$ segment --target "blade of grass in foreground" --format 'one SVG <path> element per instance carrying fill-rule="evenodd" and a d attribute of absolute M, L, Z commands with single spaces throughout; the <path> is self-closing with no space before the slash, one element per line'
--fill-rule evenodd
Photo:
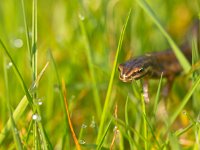
<path fill-rule="evenodd" d="M 100 140 L 102 139 L 102 136 L 104 132 L 104 129 L 105 123 L 107 119 L 108 115 L 110 112 L 110 106 L 113 104 L 110 104 L 110 100 L 112 89 L 114 77 L 117 64 L 117 63 L 119 52 L 121 48 L 124 35 L 126 27 L 127 27 L 128 21 L 130 17 L 131 11 L 130 9 L 130 11 L 127 18 L 122 30 L 119 41 L 117 51 L 115 57 L 114 63 L 111 75 L 109 83 L 108 88 L 106 95 L 105 103 L 103 108 L 103 112 L 102 112 L 100 124 L 97 138 L 96 143 L 97 145 L 100 144 Z"/>
<path fill-rule="evenodd" d="M 162 26 L 158 18 L 155 14 L 151 8 L 147 3 L 145 0 L 136 0 L 138 3 L 146 12 L 151 18 L 160 30 L 161 32 L 165 37 L 169 43 L 176 56 L 179 61 L 185 72 L 189 71 L 189 70 L 191 66 L 179 48 L 170 36 L 165 30 Z"/>
<path fill-rule="evenodd" d="M 28 105 L 29 101 L 28 101 L 26 96 L 24 96 L 21 100 L 17 107 L 16 108 L 13 113 L 13 117 L 15 121 L 16 122 L 17 122 L 24 112 Z M 11 118 L 9 118 L 9 119 L 2 130 L 0 134 L 0 145 L 1 145 L 8 132 L 10 131 L 11 127 Z M 38 76 L 36 81 L 35 81 L 30 89 L 30 90 L 33 89 L 34 89 L 35 85 L 38 84 L 46 69 L 48 65 L 48 63 L 47 63 L 42 70 Z"/>
<path fill-rule="evenodd" d="M 16 65 L 11 56 L 6 47 L 0 38 L 0 43 L 3 48 L 4 51 L 9 58 L 13 66 L 17 76 L 20 82 L 25 93 L 30 105 L 31 105 L 32 108 L 33 106 L 33 101 L 31 96 L 25 83 Z"/>

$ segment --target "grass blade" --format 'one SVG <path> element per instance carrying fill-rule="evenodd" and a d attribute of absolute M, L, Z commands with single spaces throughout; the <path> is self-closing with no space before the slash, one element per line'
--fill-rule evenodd
<path fill-rule="evenodd" d="M 33 73 L 32 71 L 33 75 L 33 80 L 34 82 L 37 76 L 37 0 L 33 0 L 32 3 L 33 1 L 32 16 L 32 35 L 33 33 L 32 38 L 32 43 L 31 58 L 32 69 Z"/>
<path fill-rule="evenodd" d="M 67 114 L 68 121 L 72 135 L 73 139 L 75 143 L 76 147 L 77 150 L 81 150 L 81 148 L 78 141 L 77 137 L 74 131 L 70 117 L 68 106 L 66 95 L 66 91 L 65 84 L 64 80 L 62 80 L 62 88 L 64 100 L 66 112 Z"/>
<path fill-rule="evenodd" d="M 199 76 L 194 83 L 194 84 L 190 90 L 186 95 L 183 100 L 180 104 L 179 106 L 173 114 L 172 116 L 171 114 L 171 117 L 169 121 L 169 127 L 168 128 L 171 126 L 179 114 L 180 114 L 184 107 L 190 99 L 190 98 L 194 92 L 196 88 L 197 88 L 200 83 L 200 76 Z"/>
<path fill-rule="evenodd" d="M 25 83 L 16 65 L 11 56 L 6 47 L 0 38 L 0 43 L 4 51 L 9 58 L 10 60 L 13 65 L 14 69 L 19 80 L 26 95 L 30 105 L 32 106 L 30 107 L 34 107 L 31 105 L 33 105 L 33 101 L 31 96 Z"/>
<path fill-rule="evenodd" d="M 13 117 L 16 123 L 18 121 L 24 112 L 27 107 L 29 103 L 28 99 L 27 101 L 27 96 L 24 96 L 21 100 L 20 102 L 15 109 L 13 113 Z M 0 134 L 0 144 L 2 143 L 6 136 L 8 132 L 9 130 L 10 132 L 11 126 L 11 118 L 9 118 L 9 119 L 2 130 Z M 35 85 L 37 85 L 38 84 L 46 69 L 48 65 L 48 63 L 47 63 L 38 76 L 36 81 L 35 81 L 30 89 L 30 90 L 33 89 L 34 89 Z"/>
<path fill-rule="evenodd" d="M 65 110 L 65 106 L 64 99 L 61 88 L 59 91 L 59 98 L 61 102 L 62 108 L 64 115 L 64 128 L 65 126 L 64 130 L 65 129 L 63 137 L 63 142 L 62 144 L 63 146 L 66 145 L 66 148 L 69 149 L 70 149 L 70 143 L 69 138 L 70 140 L 69 133 L 69 129 L 68 125 L 67 112 Z M 61 86 L 62 88 L 60 79 L 59 75 L 55 61 L 54 57 L 53 56 L 51 51 L 49 50 L 48 52 L 49 58 L 53 65 L 53 67 L 56 77 L 57 83 L 60 88 Z M 66 139 L 68 140 L 66 143 Z"/>
<path fill-rule="evenodd" d="M 174 52 L 176 56 L 179 61 L 185 72 L 189 71 L 189 70 L 191 66 L 179 48 L 170 36 L 165 30 L 162 26 L 158 18 L 151 8 L 145 0 L 136 0 L 138 3 L 145 11 L 151 18 L 160 30 L 161 32 L 165 37 L 172 48 L 172 49 Z"/>
<path fill-rule="evenodd" d="M 99 144 L 101 137 L 102 139 L 102 134 L 104 129 L 105 123 L 107 119 L 108 115 L 110 111 L 110 106 L 113 104 L 110 104 L 110 100 L 111 92 L 113 84 L 114 77 L 117 64 L 117 63 L 119 52 L 121 48 L 123 40 L 124 34 L 128 23 L 129 17 L 130 19 L 131 9 L 130 11 L 127 18 L 122 30 L 119 41 L 117 51 L 116 53 L 113 67 L 110 79 L 107 92 L 102 114 L 101 116 L 101 120 L 100 124 L 97 138 L 96 143 L 97 144 Z"/>
<path fill-rule="evenodd" d="M 97 147 L 97 150 L 100 150 L 103 144 L 103 142 L 105 138 L 105 137 L 107 134 L 109 128 L 112 122 L 112 118 L 105 129 L 104 134 L 103 134 Z"/>
<path fill-rule="evenodd" d="M 85 30 L 84 22 L 83 22 L 84 20 L 80 18 L 80 25 L 82 33 L 84 40 L 84 41 L 86 52 L 88 63 L 91 79 L 92 83 L 92 87 L 93 91 L 94 99 L 96 109 L 98 118 L 102 117 L 101 116 L 102 110 L 100 101 L 100 97 L 98 92 L 97 85 L 94 73 L 95 72 L 94 70 L 91 54 L 91 48 L 90 48 L 88 40 L 86 31 Z"/>
<path fill-rule="evenodd" d="M 26 16 L 24 4 L 24 0 L 21 0 L 22 10 L 24 23 L 25 31 L 26 38 L 27 46 L 29 53 L 31 59 L 31 49 L 30 46 L 31 48 L 30 43 L 29 32 L 26 19 Z"/>
<path fill-rule="evenodd" d="M 13 115 L 11 111 L 11 107 L 9 110 L 10 112 L 11 124 L 13 135 L 16 145 L 16 146 L 18 150 L 22 150 L 23 148 L 22 149 L 22 144 L 19 134 L 16 124 L 14 120 Z"/>
<path fill-rule="evenodd" d="M 158 104 L 160 94 L 162 82 L 162 78 L 163 74 L 161 74 L 161 76 L 158 87 L 155 100 L 153 111 L 154 117 L 156 115 Z"/>

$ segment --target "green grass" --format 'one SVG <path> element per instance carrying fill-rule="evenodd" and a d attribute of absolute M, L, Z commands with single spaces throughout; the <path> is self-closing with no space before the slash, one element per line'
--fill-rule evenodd
<path fill-rule="evenodd" d="M 200 127 L 199 120 L 200 96 L 199 55 L 197 38 L 191 35 L 186 35 L 187 30 L 193 19 L 199 17 L 199 1 L 196 0 L 192 3 L 185 0 L 167 1 L 155 1 L 151 0 L 147 2 L 143 0 L 107 1 L 67 1 L 61 0 L 56 2 L 52 1 L 24 1 L 2 0 L 0 7 L 0 113 L 0 149 L 76 149 L 78 139 L 81 149 L 118 149 L 122 150 L 129 149 L 200 149 Z M 162 92 L 166 82 L 164 78 L 149 81 L 150 104 L 145 104 L 142 89 L 142 80 L 130 83 L 122 83 L 118 78 L 117 65 L 131 57 L 154 51 L 162 51 L 170 46 L 173 50 L 184 69 L 184 73 L 177 77 L 167 99 L 163 99 Z M 178 47 L 184 40 L 188 40 L 191 45 L 193 58 L 192 64 L 189 64 L 180 51 Z M 63 95 L 61 83 L 62 78 L 65 82 L 66 93 Z M 67 100 L 68 115 L 66 111 L 64 99 Z M 73 126 L 68 126 L 70 118 Z M 77 135 L 77 140 L 71 137 Z"/>

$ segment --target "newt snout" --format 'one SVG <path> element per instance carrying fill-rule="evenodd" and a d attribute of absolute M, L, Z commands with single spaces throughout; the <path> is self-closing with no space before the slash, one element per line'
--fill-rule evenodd
<path fill-rule="evenodd" d="M 145 56 L 139 57 L 135 59 L 133 59 L 119 65 L 118 68 L 118 69 L 120 73 L 119 75 L 119 79 L 124 82 L 130 82 L 134 79 L 136 80 L 141 78 L 145 76 L 150 74 L 152 66 L 151 66 L 153 61 L 151 60 L 151 56 L 149 55 L 150 56 Z"/>

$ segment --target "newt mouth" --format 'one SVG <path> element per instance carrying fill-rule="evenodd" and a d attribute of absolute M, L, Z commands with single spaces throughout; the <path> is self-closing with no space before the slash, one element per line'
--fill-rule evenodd
<path fill-rule="evenodd" d="M 121 74 L 119 75 L 119 79 L 124 82 L 131 82 L 133 80 L 137 80 L 142 78 L 148 74 L 148 72 L 144 72 L 143 74 L 138 74 L 136 73 L 128 76 L 125 74 Z"/>

